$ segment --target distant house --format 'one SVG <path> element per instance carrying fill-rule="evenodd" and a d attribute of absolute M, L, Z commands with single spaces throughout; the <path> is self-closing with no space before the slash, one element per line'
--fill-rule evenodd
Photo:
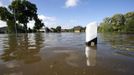
<path fill-rule="evenodd" d="M 73 28 L 74 30 L 74 32 L 84 32 L 86 30 L 84 28 L 80 26 L 77 26 Z"/>
<path fill-rule="evenodd" d="M 55 32 L 57 30 L 54 28 L 50 28 L 50 32 Z"/>
<path fill-rule="evenodd" d="M 45 27 L 43 27 L 38 31 L 41 32 L 45 32 Z"/>
<path fill-rule="evenodd" d="M 7 27 L 1 27 L 0 29 L 0 33 L 7 33 Z"/>

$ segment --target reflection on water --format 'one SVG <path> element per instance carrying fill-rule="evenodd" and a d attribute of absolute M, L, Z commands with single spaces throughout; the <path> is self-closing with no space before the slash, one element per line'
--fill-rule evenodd
<path fill-rule="evenodd" d="M 12 34 L 10 35 L 8 35 L 8 40 L 4 43 L 7 45 L 4 45 L 4 51 L 2 55 L 1 54 L 1 59 L 6 62 L 10 61 L 17 60 L 21 61 L 25 63 L 33 63 L 41 60 L 41 58 L 42 57 L 38 56 L 38 52 L 39 52 L 43 41 L 42 36 L 43 35 L 37 34 L 29 36 L 27 35 L 29 34 L 19 34 L 17 38 L 16 35 Z M 32 58 L 34 59 L 31 59 Z"/>
<path fill-rule="evenodd" d="M 86 46 L 85 49 L 85 53 L 87 60 L 87 66 L 95 66 L 96 64 L 96 46 L 92 47 Z"/>
<path fill-rule="evenodd" d="M 113 48 L 117 50 L 116 53 L 119 54 L 127 56 L 134 57 L 134 34 L 126 34 L 112 33 L 104 33 L 102 34 L 101 35 L 101 36 L 106 43 L 107 41 L 107 44 L 110 44 L 112 48 Z"/>
<path fill-rule="evenodd" d="M 47 34 L 43 33 L 33 33 L 31 34 L 18 34 L 17 36 L 12 34 L 0 34 L 0 75 L 134 75 L 133 68 L 134 70 L 134 58 L 129 56 L 129 57 L 125 55 L 127 54 L 118 55 L 117 56 L 117 52 L 119 54 L 119 52 L 126 51 L 130 54 L 130 52 L 132 56 L 134 54 L 132 51 L 134 50 L 124 50 L 116 48 L 113 48 L 113 44 L 115 46 L 119 46 L 119 44 L 124 47 L 128 47 L 132 49 L 133 40 L 132 35 L 130 35 L 131 37 L 123 35 L 118 35 L 118 37 L 121 37 L 124 39 L 129 37 L 130 38 L 125 40 L 130 40 L 129 43 L 125 43 L 123 39 L 122 43 L 124 44 L 122 44 L 117 40 L 117 36 L 113 39 L 108 37 L 108 35 L 98 34 L 98 42 L 97 47 L 89 47 L 85 46 L 85 33 L 51 33 Z M 114 36 L 115 35 L 111 36 L 114 37 Z"/>
<path fill-rule="evenodd" d="M 105 33 L 101 34 L 101 37 L 107 42 L 111 44 L 113 48 L 115 48 L 125 50 L 129 50 L 129 51 L 133 50 L 134 52 L 134 46 L 133 48 L 134 44 L 134 40 L 133 42 L 134 38 L 134 35 L 132 34 L 123 34 L 111 33 L 107 34 L 109 33 Z M 112 36 L 111 37 L 111 35 L 112 35 Z"/>
<path fill-rule="evenodd" d="M 22 72 L 17 70 L 22 64 L 23 63 L 27 64 L 31 64 L 37 62 L 38 62 L 42 59 L 41 58 L 38 54 L 40 51 L 41 47 L 43 43 L 43 39 L 42 34 L 34 34 L 30 35 L 26 34 L 18 34 L 17 38 L 15 34 L 10 34 L 6 37 L 8 38 L 2 42 L 4 42 L 3 47 L 3 51 L 0 57 L 3 62 L 4 62 L 6 70 L 5 68 L 5 72 L 6 71 L 4 75 L 23 75 Z"/>

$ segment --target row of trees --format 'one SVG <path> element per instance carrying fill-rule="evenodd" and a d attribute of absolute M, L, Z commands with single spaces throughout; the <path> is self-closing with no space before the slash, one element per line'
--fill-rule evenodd
<path fill-rule="evenodd" d="M 130 33 L 134 33 L 134 12 L 129 12 L 125 14 L 116 14 L 111 17 L 106 17 L 100 25 L 98 29 L 100 32 L 115 32 Z"/>
<path fill-rule="evenodd" d="M 47 27 L 45 28 L 46 32 L 61 32 L 62 29 L 61 26 L 57 26 L 56 28 L 50 28 L 50 29 Z"/>
<path fill-rule="evenodd" d="M 57 28 L 51 28 L 45 27 L 45 31 L 48 33 L 49 32 L 74 32 L 75 30 L 79 30 L 81 32 L 85 32 L 86 27 L 78 26 L 72 27 L 74 28 L 66 29 L 62 29 L 62 27 L 60 26 L 55 27 Z"/>
<path fill-rule="evenodd" d="M 35 22 L 34 31 L 37 31 L 43 27 L 45 25 L 41 22 L 43 21 L 38 18 L 37 9 L 36 5 L 32 3 L 27 0 L 13 0 L 12 3 L 7 7 L 9 8 L 4 7 L 0 7 L 0 20 L 5 21 L 7 23 L 8 27 L 8 32 L 10 33 L 14 33 L 15 31 L 15 27 L 18 31 L 19 32 L 28 32 L 27 23 L 32 20 L 36 21 Z"/>

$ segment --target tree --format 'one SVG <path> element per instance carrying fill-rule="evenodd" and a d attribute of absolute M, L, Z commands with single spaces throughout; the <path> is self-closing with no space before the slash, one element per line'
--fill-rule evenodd
<path fill-rule="evenodd" d="M 107 18 L 103 19 L 104 23 L 110 24 L 112 19 L 109 17 L 105 17 Z"/>
<path fill-rule="evenodd" d="M 119 32 L 130 33 L 134 33 L 134 12 L 129 12 L 123 15 L 124 14 L 116 14 L 111 17 L 109 17 L 105 18 L 101 24 L 100 25 L 99 29 L 97 29 L 101 32 Z"/>
<path fill-rule="evenodd" d="M 134 12 L 129 12 L 124 15 L 124 16 L 126 20 L 125 23 L 126 24 L 132 20 L 134 20 Z"/>
<path fill-rule="evenodd" d="M 61 26 L 57 26 L 56 29 L 57 32 L 61 32 Z"/>
<path fill-rule="evenodd" d="M 7 10 L 8 9 L 4 7 L 0 7 L 0 20 L 5 21 L 7 23 L 8 27 L 8 32 L 10 33 L 15 32 L 15 28 L 14 23 L 15 25 L 15 20 L 13 18 L 13 14 L 12 14 Z"/>
<path fill-rule="evenodd" d="M 126 33 L 134 33 L 134 20 L 129 20 L 125 28 L 126 28 Z"/>
<path fill-rule="evenodd" d="M 15 32 L 11 30 L 15 30 L 12 28 L 16 25 L 14 24 L 18 25 L 22 24 L 24 29 L 25 29 L 25 32 L 27 32 L 27 23 L 32 20 L 36 21 L 35 22 L 35 28 L 38 30 L 44 26 L 44 25 L 40 19 L 38 18 L 37 13 L 37 9 L 36 5 L 26 0 L 16 0 L 12 1 L 12 3 L 7 7 L 9 8 L 1 7 L 0 8 L 0 19 L 7 22 L 9 29 L 13 32 Z M 17 22 L 19 23 L 16 23 Z"/>
<path fill-rule="evenodd" d="M 10 6 L 9 4 L 9 9 L 13 12 L 15 16 L 17 21 L 22 24 L 23 24 L 26 32 L 27 32 L 27 24 L 29 21 L 35 19 L 33 20 L 37 19 L 36 15 L 37 17 L 37 10 L 36 5 L 26 0 L 16 0 L 12 2 Z"/>
<path fill-rule="evenodd" d="M 134 20 L 134 12 L 129 12 L 124 15 L 124 16 L 127 22 L 128 19 L 129 20 Z"/>
<path fill-rule="evenodd" d="M 10 19 L 8 18 L 12 16 L 11 15 L 9 11 L 4 7 L 0 7 L 0 19 L 4 21 L 8 21 Z"/>
<path fill-rule="evenodd" d="M 129 12 L 124 15 L 126 20 L 125 23 L 125 31 L 128 33 L 133 33 L 134 31 L 134 12 Z"/>
<path fill-rule="evenodd" d="M 43 21 L 41 20 L 37 18 L 37 19 L 34 20 L 36 21 L 35 24 L 34 29 L 35 31 L 39 31 L 39 29 L 40 29 L 45 25 L 41 22 Z"/>
<path fill-rule="evenodd" d="M 105 23 L 101 23 L 99 29 L 98 27 L 99 32 L 110 32 L 114 29 L 112 29 L 112 25 L 104 22 Z"/>
<path fill-rule="evenodd" d="M 116 14 L 111 18 L 111 22 L 113 26 L 112 26 L 114 30 L 119 32 L 122 31 L 123 28 L 122 28 L 125 22 L 125 18 L 124 15 L 120 14 Z"/>
<path fill-rule="evenodd" d="M 122 14 L 115 14 L 111 19 L 112 23 L 115 25 L 124 25 L 125 19 L 124 15 Z"/>

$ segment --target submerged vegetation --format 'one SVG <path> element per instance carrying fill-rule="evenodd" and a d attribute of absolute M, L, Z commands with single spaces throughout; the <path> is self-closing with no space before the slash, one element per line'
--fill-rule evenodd
<path fill-rule="evenodd" d="M 100 33 L 101 32 L 114 32 L 129 33 L 134 33 L 134 12 L 129 12 L 125 14 L 116 14 L 111 17 L 106 17 L 100 25 L 98 29 Z"/>
<path fill-rule="evenodd" d="M 35 22 L 34 26 L 33 31 L 37 31 L 43 27 L 45 25 L 41 22 L 43 21 L 38 18 L 37 9 L 36 5 L 26 0 L 15 0 L 7 7 L 9 8 L 4 7 L 0 7 L 0 20 L 5 21 L 7 23 L 8 27 L 8 33 L 14 33 L 16 29 L 17 30 L 19 31 L 17 32 L 27 32 L 29 31 L 27 27 L 27 23 L 30 21 L 34 20 Z"/>

